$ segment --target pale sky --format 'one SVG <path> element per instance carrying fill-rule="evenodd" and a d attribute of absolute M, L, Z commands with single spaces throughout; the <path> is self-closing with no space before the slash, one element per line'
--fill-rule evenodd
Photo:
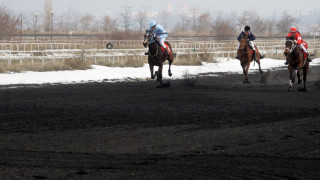
<path fill-rule="evenodd" d="M 248 10 L 255 10 L 262 15 L 269 16 L 273 14 L 280 15 L 285 11 L 289 13 L 304 13 L 317 10 L 320 11 L 320 0 L 270 0 L 266 1 L 262 0 L 153 0 L 117 0 L 113 1 L 109 0 L 52 0 L 52 6 L 54 11 L 59 14 L 66 13 L 69 11 L 75 12 L 97 14 L 107 14 L 113 16 L 118 16 L 123 10 L 123 6 L 129 6 L 133 8 L 133 11 L 139 11 L 144 9 L 148 12 L 153 11 L 161 12 L 169 7 L 173 12 L 177 12 L 193 8 L 195 7 L 205 11 L 209 10 L 212 12 L 223 12 L 228 13 L 233 12 L 240 13 L 247 9 Z M 44 0 L 0 0 L 0 5 L 6 7 L 10 10 L 17 13 L 28 13 L 37 12 L 41 13 L 44 12 Z"/>

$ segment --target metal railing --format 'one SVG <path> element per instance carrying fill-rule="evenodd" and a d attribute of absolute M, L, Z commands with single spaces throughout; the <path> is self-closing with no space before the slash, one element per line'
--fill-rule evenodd
<path fill-rule="evenodd" d="M 13 61 L 18 61 L 22 64 L 27 60 L 31 60 L 32 64 L 36 60 L 41 60 L 42 65 L 51 60 L 54 64 L 56 60 L 61 60 L 63 61 L 68 58 L 80 58 L 90 60 L 96 64 L 98 58 L 110 62 L 128 60 L 129 56 L 139 60 L 148 58 L 144 54 L 147 50 L 147 48 L 135 48 L 117 49 L 91 48 L 85 49 L 85 42 L 79 42 L 73 43 L 51 43 L 41 42 L 37 43 L 27 42 L 20 43 L 16 42 L 0 42 L 0 61 L 7 61 L 7 65 L 10 66 Z M 236 54 L 236 50 L 238 47 L 238 41 L 222 41 L 202 42 L 172 41 L 171 44 L 173 48 L 173 52 L 177 54 L 176 59 L 179 59 L 179 56 L 184 55 L 195 55 L 197 58 L 202 55 L 211 55 L 215 57 L 234 58 Z M 266 54 L 274 54 L 283 53 L 285 41 L 283 40 L 277 40 L 267 41 L 255 41 L 255 43 L 258 47 L 261 53 Z M 308 52 L 313 53 L 320 52 L 320 41 L 307 40 L 309 45 Z M 122 45 L 134 45 L 137 43 L 142 41 L 116 41 Z M 96 41 L 102 43 L 108 42 L 110 41 Z"/>

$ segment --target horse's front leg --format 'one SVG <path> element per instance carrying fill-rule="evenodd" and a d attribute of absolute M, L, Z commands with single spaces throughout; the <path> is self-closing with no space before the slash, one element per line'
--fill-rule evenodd
<path fill-rule="evenodd" d="M 293 68 L 290 64 L 288 67 L 289 75 L 289 84 L 288 91 L 292 91 L 292 87 L 294 82 L 294 75 Z"/>
<path fill-rule="evenodd" d="M 259 66 L 259 71 L 262 75 L 263 73 L 263 72 L 261 68 L 260 59 L 260 54 L 258 59 L 257 57 L 257 62 Z"/>
<path fill-rule="evenodd" d="M 157 87 L 162 88 L 163 87 L 162 78 L 162 74 L 163 64 L 159 65 L 159 68 L 157 74 L 157 81 L 161 82 L 159 83 L 161 84 Z"/>
<path fill-rule="evenodd" d="M 300 70 L 298 70 L 297 73 L 298 80 L 298 84 L 301 84 L 302 81 L 300 77 Z"/>
<path fill-rule="evenodd" d="M 292 73 L 292 83 L 295 83 L 295 79 L 297 74 L 298 74 L 298 67 L 294 67 L 296 68 L 293 68 Z"/>
<path fill-rule="evenodd" d="M 155 79 L 154 72 L 154 65 L 150 63 L 149 62 L 149 66 L 151 75 L 151 79 Z"/>
<path fill-rule="evenodd" d="M 309 66 L 310 65 L 305 65 L 307 66 L 303 68 L 303 75 L 304 87 L 303 91 L 307 91 L 306 84 L 307 78 L 307 74 Z"/>
<path fill-rule="evenodd" d="M 250 61 L 249 60 L 247 64 L 246 62 L 244 73 L 245 75 L 245 79 L 243 83 L 250 83 L 250 81 L 248 79 L 248 73 L 250 65 Z"/>
<path fill-rule="evenodd" d="M 169 60 L 169 67 L 168 74 L 171 78 L 172 74 L 171 71 L 171 67 L 172 61 Z"/>

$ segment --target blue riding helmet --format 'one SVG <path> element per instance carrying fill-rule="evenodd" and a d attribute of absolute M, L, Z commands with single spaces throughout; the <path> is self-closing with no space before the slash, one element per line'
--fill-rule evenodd
<path fill-rule="evenodd" d="M 156 25 L 156 21 L 155 20 L 151 20 L 149 23 L 149 26 L 150 28 Z"/>

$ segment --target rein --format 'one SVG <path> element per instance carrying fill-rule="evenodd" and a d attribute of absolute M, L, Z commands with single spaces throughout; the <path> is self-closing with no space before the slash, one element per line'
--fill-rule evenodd
<path fill-rule="evenodd" d="M 292 42 L 291 49 L 287 48 L 284 49 L 286 49 L 290 52 L 288 53 L 291 54 L 297 46 L 297 44 L 295 44 L 293 40 L 287 39 L 286 41 Z M 305 58 L 304 61 L 301 67 L 298 68 L 301 69 L 305 66 L 305 65 L 307 61 L 306 60 Z"/>
<path fill-rule="evenodd" d="M 289 52 L 289 54 L 293 52 L 297 45 L 298 44 L 295 44 L 293 40 L 287 39 L 286 41 L 292 42 L 291 49 L 287 48 L 284 49 L 287 49 Z M 293 47 L 293 45 L 294 45 L 294 46 Z"/>
<path fill-rule="evenodd" d="M 149 55 L 150 57 L 154 57 L 158 55 L 158 49 L 159 51 L 158 45 L 156 49 L 157 49 L 157 50 L 155 54 L 156 55 L 151 55 L 150 48 L 149 46 Z M 149 45 L 150 47 L 150 44 Z"/>
<path fill-rule="evenodd" d="M 152 32 L 148 32 L 152 35 L 151 36 L 150 40 L 148 44 L 149 48 L 149 54 L 147 54 L 151 57 L 154 57 L 158 55 L 159 47 L 158 49 L 158 45 L 157 48 L 155 49 L 157 49 L 156 53 L 153 55 L 152 56 L 150 50 L 150 46 L 153 42 L 154 44 L 156 40 L 154 37 L 154 34 Z"/>

